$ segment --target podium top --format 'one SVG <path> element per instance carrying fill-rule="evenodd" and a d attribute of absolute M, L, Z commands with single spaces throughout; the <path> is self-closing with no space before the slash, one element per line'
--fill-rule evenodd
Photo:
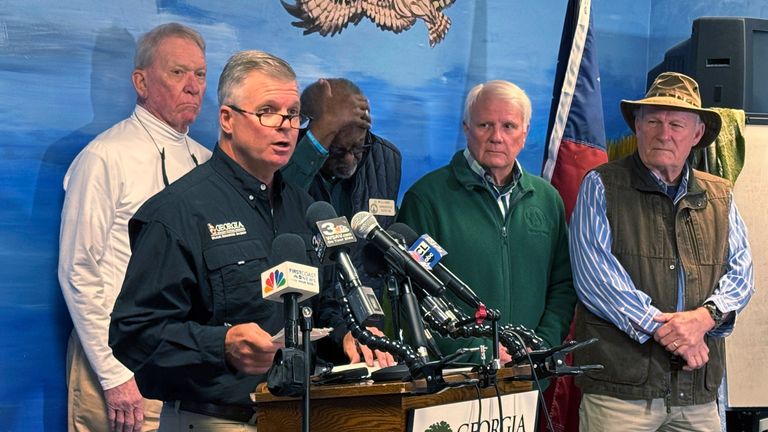
<path fill-rule="evenodd" d="M 404 397 L 403 408 L 411 409 L 438 404 L 448 403 L 477 397 L 477 389 L 473 383 L 478 383 L 478 374 L 473 372 L 447 375 L 443 377 L 447 383 L 456 385 L 434 394 L 429 395 L 424 393 L 427 387 L 425 379 L 403 382 L 374 382 L 370 380 L 366 380 L 356 383 L 321 385 L 311 385 L 309 397 L 313 400 L 364 397 L 386 395 L 399 395 Z M 513 393 L 532 390 L 532 382 L 515 380 L 517 376 L 530 375 L 530 366 L 516 366 L 503 368 L 497 371 L 496 376 L 497 385 L 501 394 Z M 258 405 L 302 399 L 299 397 L 276 397 L 270 393 L 265 383 L 260 383 L 251 395 L 252 401 Z M 480 388 L 481 397 L 496 396 L 496 389 L 491 386 L 486 388 Z M 459 386 L 461 382 L 467 382 L 465 386 Z"/>

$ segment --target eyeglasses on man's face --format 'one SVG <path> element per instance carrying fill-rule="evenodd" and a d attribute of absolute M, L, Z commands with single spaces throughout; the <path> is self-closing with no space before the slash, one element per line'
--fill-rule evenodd
<path fill-rule="evenodd" d="M 291 128 L 296 129 L 300 129 L 306 127 L 310 121 L 309 117 L 299 114 L 260 113 L 247 111 L 234 105 L 225 105 L 242 114 L 248 114 L 257 117 L 262 126 L 273 128 L 280 128 L 284 123 L 287 120 Z"/>
<path fill-rule="evenodd" d="M 354 146 L 350 148 L 346 148 L 331 146 L 328 150 L 329 158 L 335 158 L 339 159 L 343 158 L 348 154 L 350 154 L 357 159 L 360 159 L 365 152 L 372 146 L 367 144 L 366 145 Z"/>

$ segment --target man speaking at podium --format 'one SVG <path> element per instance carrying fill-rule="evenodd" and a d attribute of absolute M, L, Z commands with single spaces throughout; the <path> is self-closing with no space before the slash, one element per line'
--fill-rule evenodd
<path fill-rule="evenodd" d="M 270 245 L 278 234 L 295 233 L 303 237 L 308 263 L 317 266 L 317 259 L 310 246 L 311 233 L 305 222 L 305 214 L 312 201 L 307 193 L 283 181 L 279 169 L 291 159 L 301 122 L 298 86 L 294 72 L 285 61 L 260 51 L 246 51 L 235 54 L 224 67 L 218 87 L 220 135 L 211 159 L 148 201 L 136 214 L 129 227 L 133 252 L 122 291 L 111 316 L 110 343 L 116 357 L 134 371 L 142 394 L 165 401 L 161 415 L 160 430 L 256 430 L 250 394 L 262 380 L 282 342 L 272 342 L 272 335 L 285 326 L 281 304 L 262 299 L 260 273 L 277 263 L 270 261 Z M 316 326 L 343 327 L 338 305 L 329 290 L 321 290 L 321 294 L 312 298 Z"/>

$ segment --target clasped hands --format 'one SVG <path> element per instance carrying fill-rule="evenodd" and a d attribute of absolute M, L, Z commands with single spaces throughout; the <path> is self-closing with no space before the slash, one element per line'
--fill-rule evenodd
<path fill-rule="evenodd" d="M 705 334 L 714 327 L 714 322 L 706 310 L 701 307 L 691 311 L 668 313 L 661 313 L 654 317 L 654 321 L 662 323 L 653 335 L 655 340 L 670 352 L 681 357 L 687 363 L 683 366 L 683 370 L 690 371 L 701 368 L 709 361 L 709 350 L 704 339 Z"/>

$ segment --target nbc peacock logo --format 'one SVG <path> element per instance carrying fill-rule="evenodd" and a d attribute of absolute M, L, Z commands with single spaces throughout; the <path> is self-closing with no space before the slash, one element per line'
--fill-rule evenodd
<path fill-rule="evenodd" d="M 266 285 L 263 290 L 265 294 L 269 294 L 273 291 L 282 287 L 286 284 L 286 280 L 282 271 L 276 270 L 271 272 L 268 278 L 265 283 Z"/>

